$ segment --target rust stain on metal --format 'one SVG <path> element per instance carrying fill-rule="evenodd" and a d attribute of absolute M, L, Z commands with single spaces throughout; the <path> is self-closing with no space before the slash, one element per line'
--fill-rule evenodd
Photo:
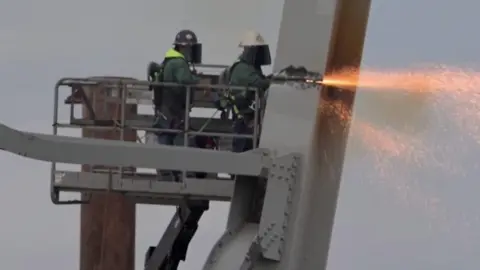
<path fill-rule="evenodd" d="M 108 193 L 110 194 L 94 194 L 91 196 L 90 203 L 81 206 L 81 230 L 80 253 L 80 270 L 134 270 L 136 208 L 134 203 L 120 194 Z M 121 116 L 120 97 L 118 102 L 106 102 L 108 91 L 100 86 L 93 86 L 95 87 L 85 88 L 86 95 L 91 102 L 97 120 L 103 120 L 120 119 Z M 113 130 L 90 130 L 84 129 L 82 132 L 83 137 L 100 138 L 115 140 L 121 139 L 120 130 L 111 128 Z M 136 132 L 132 130 L 125 130 L 124 135 L 124 140 L 132 141 L 136 141 Z M 126 109 L 126 118 L 136 114 L 136 106 L 132 105 L 128 105 Z M 88 172 L 92 170 L 92 166 L 83 165 L 81 170 Z M 87 118 L 90 117 L 88 110 L 83 108 L 83 117 Z M 111 169 L 107 167 L 93 166 L 96 168 Z M 112 101 L 111 97 L 107 100 Z"/>

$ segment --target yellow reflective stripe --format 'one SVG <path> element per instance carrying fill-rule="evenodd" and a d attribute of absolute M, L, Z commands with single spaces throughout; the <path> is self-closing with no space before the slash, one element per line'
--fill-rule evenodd
<path fill-rule="evenodd" d="M 231 95 L 228 93 L 224 93 L 224 97 L 228 100 L 233 102 L 230 104 L 234 105 L 232 106 L 234 113 L 238 116 L 236 117 L 241 118 L 243 117 L 240 113 L 240 111 L 234 103 L 235 99 L 235 96 Z"/>
<path fill-rule="evenodd" d="M 166 58 L 180 58 L 184 59 L 184 55 L 181 53 L 172 48 L 171 48 L 166 52 L 165 57 Z"/>
<path fill-rule="evenodd" d="M 233 106 L 233 110 L 235 114 L 236 114 L 238 118 L 242 118 L 243 116 L 241 115 L 239 110 L 235 104 L 234 102 L 232 108 Z M 235 97 L 234 96 L 230 96 L 230 98 L 234 101 L 235 101 Z"/>
<path fill-rule="evenodd" d="M 244 117 L 242 116 L 244 115 L 240 114 L 240 111 L 237 106 L 233 103 L 233 105 L 232 107 L 234 112 L 237 116 L 240 119 Z M 225 96 L 233 101 L 235 101 L 235 96 L 229 94 L 229 93 L 225 95 Z M 237 59 L 234 63 L 230 68 L 230 73 L 231 71 L 231 70 L 235 64 L 241 61 L 240 59 Z"/>
<path fill-rule="evenodd" d="M 235 113 L 236 114 L 240 117 L 242 117 L 239 110 L 238 109 L 236 105 L 235 106 L 234 104 L 233 109 Z"/>

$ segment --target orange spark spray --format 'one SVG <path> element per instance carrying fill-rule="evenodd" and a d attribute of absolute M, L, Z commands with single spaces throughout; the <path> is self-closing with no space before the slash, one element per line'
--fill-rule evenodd
<path fill-rule="evenodd" d="M 335 86 L 347 90 L 353 91 L 358 88 L 362 91 L 400 92 L 415 94 L 427 94 L 431 96 L 431 100 L 439 110 L 446 110 L 450 112 L 450 116 L 455 118 L 457 125 L 462 129 L 468 132 L 470 136 L 480 143 L 480 72 L 452 67 L 442 66 L 438 67 L 406 70 L 394 70 L 390 71 L 369 69 L 362 70 L 356 69 L 345 69 L 337 71 L 326 76 L 321 84 Z"/>
<path fill-rule="evenodd" d="M 423 209 L 432 220 L 439 221 L 444 215 L 438 205 L 439 200 L 435 194 L 428 194 L 419 188 L 419 184 L 416 179 L 404 178 L 395 169 L 397 162 L 418 166 L 426 161 L 428 151 L 421 141 L 387 128 L 381 129 L 361 119 L 357 118 L 352 122 L 351 112 L 340 102 L 333 102 L 326 105 L 328 110 L 335 113 L 345 128 L 350 127 L 350 139 L 357 142 L 349 144 L 354 147 L 361 147 L 363 150 L 352 152 L 363 153 L 367 151 L 373 156 L 376 176 L 372 177 L 367 176 L 361 180 L 378 187 L 385 188 L 393 193 L 400 204 L 417 209 Z"/>
<path fill-rule="evenodd" d="M 439 113 L 434 115 L 440 117 L 437 124 L 442 124 L 448 118 L 453 121 L 457 127 L 455 131 L 459 134 L 464 134 L 475 140 L 480 144 L 480 72 L 441 66 L 440 67 L 419 69 L 386 71 L 369 69 L 363 70 L 345 69 L 326 76 L 321 84 L 337 87 L 349 91 L 365 91 L 382 92 L 382 96 L 387 95 L 395 99 L 399 94 L 416 96 L 420 94 L 429 98 L 427 104 Z M 414 136 L 409 136 L 389 127 L 379 128 L 360 116 L 355 118 L 355 123 L 351 125 L 351 138 L 361 140 L 361 144 L 374 154 L 376 169 L 381 179 L 375 177 L 383 186 L 393 190 L 405 203 L 423 207 L 435 220 L 444 219 L 454 213 L 447 213 L 445 207 L 440 207 L 441 199 L 433 193 L 421 190 L 417 179 L 403 178 L 395 168 L 399 159 L 403 159 L 402 163 L 407 162 L 421 167 L 424 162 L 439 169 L 447 170 L 451 173 L 462 173 L 461 168 L 455 168 L 452 163 L 452 150 L 444 145 L 427 146 Z M 420 104 L 412 104 L 413 100 L 407 100 L 403 109 L 395 112 L 401 114 L 408 114 Z M 341 120 L 350 121 L 351 115 L 344 110 L 337 109 Z M 437 160 L 438 154 L 442 155 L 441 160 Z M 379 113 L 386 113 L 382 108 Z M 378 102 L 382 102 L 376 94 Z"/>
<path fill-rule="evenodd" d="M 426 91 L 455 91 L 468 92 L 475 91 L 479 94 L 480 84 L 480 72 L 479 72 L 441 66 L 440 67 L 419 69 L 403 70 L 386 70 L 364 69 L 364 70 L 348 68 L 337 71 L 325 76 L 321 84 L 336 86 L 341 88 L 350 89 L 359 87 L 364 88 L 368 88 L 371 90 L 400 90 L 417 92 Z"/>

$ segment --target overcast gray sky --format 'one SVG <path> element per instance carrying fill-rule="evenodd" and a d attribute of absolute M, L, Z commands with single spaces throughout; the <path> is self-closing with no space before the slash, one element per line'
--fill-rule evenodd
<path fill-rule="evenodd" d="M 273 0 L 258 1 L 260 8 L 246 14 L 237 11 L 246 4 L 239 1 L 208 0 L 209 7 L 202 7 L 199 0 L 187 6 L 181 0 L 107 1 L 77 1 L 67 0 L 23 1 L 3 0 L 0 4 L 0 78 L 3 96 L 0 100 L 0 122 L 16 128 L 39 132 L 51 132 L 53 86 L 58 79 L 65 76 L 112 75 L 144 77 L 146 62 L 161 59 L 178 27 L 190 27 L 196 31 L 205 45 L 205 62 L 229 64 L 236 55 L 237 38 L 245 28 L 258 28 L 272 44 L 278 18 L 270 19 L 269 14 L 278 14 L 278 6 L 272 6 Z M 360 156 L 353 137 L 346 162 L 334 234 L 329 270 L 357 269 L 471 270 L 479 268 L 480 227 L 476 205 L 480 204 L 478 176 L 480 171 L 475 163 L 480 157 L 478 144 L 464 132 L 458 132 L 450 116 L 450 107 L 439 108 L 427 103 L 407 120 L 416 125 L 410 135 L 436 149 L 435 156 L 451 168 L 424 161 L 414 166 L 402 160 L 388 161 L 394 168 L 393 177 L 383 177 L 374 168 L 376 162 L 371 152 Z M 0 266 L 9 269 L 74 269 L 78 267 L 79 209 L 75 206 L 55 206 L 51 204 L 48 193 L 49 164 L 30 160 L 2 152 L 0 156 L 0 195 L 1 201 Z M 378 0 L 373 2 L 367 37 L 364 58 L 365 66 L 401 67 L 430 63 L 479 67 L 480 60 L 477 53 L 480 43 L 475 26 L 480 24 L 477 13 L 480 5 L 476 0 Z M 191 269 L 203 262 L 213 244 L 223 231 L 229 204 L 213 204 L 206 215 L 189 251 L 188 261 L 182 269 Z M 141 265 L 146 247 L 157 242 L 174 210 L 164 207 L 138 206 L 137 247 L 137 266 Z M 357 111 L 383 115 L 382 121 L 405 119 L 384 107 L 372 107 L 367 97 L 359 96 Z M 393 126 L 400 133 L 405 133 L 404 127 Z M 469 121 L 469 127 L 479 125 L 478 121 Z"/>

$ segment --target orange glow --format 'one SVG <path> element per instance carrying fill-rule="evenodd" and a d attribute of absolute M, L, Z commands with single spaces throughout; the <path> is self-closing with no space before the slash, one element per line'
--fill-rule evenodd
<path fill-rule="evenodd" d="M 438 67 L 406 70 L 383 70 L 365 69 L 359 70 L 347 69 L 336 72 L 326 76 L 321 84 L 340 88 L 344 91 L 358 91 L 369 95 L 369 101 L 373 101 L 373 105 L 380 103 L 390 103 L 379 109 L 379 113 L 385 113 L 389 108 L 393 113 L 381 119 L 394 118 L 390 123 L 377 125 L 368 117 L 364 117 L 361 112 L 357 112 L 352 122 L 352 114 L 339 103 L 328 104 L 345 125 L 350 127 L 349 139 L 358 142 L 350 144 L 360 146 L 374 158 L 376 175 L 374 185 L 392 190 L 397 197 L 404 203 L 415 208 L 423 208 L 429 216 L 438 221 L 452 215 L 441 204 L 443 200 L 432 190 L 422 190 L 420 183 L 421 179 L 414 179 L 407 177 L 397 168 L 399 164 L 406 164 L 420 168 L 426 164 L 433 169 L 439 169 L 449 173 L 462 174 L 462 168 L 458 166 L 452 154 L 460 149 L 453 145 L 432 145 L 420 139 L 421 136 L 409 135 L 404 126 L 395 126 L 395 120 L 400 119 L 402 114 L 407 114 L 413 112 L 413 118 L 405 118 L 407 123 L 416 117 L 416 110 L 420 111 L 420 106 L 428 106 L 430 121 L 435 121 L 435 125 L 443 129 L 453 128 L 459 136 L 472 139 L 480 144 L 480 72 L 443 66 Z M 423 103 L 414 103 L 420 100 L 427 101 Z M 406 96 L 410 97 L 402 100 Z"/>
<path fill-rule="evenodd" d="M 394 70 L 390 71 L 369 69 L 362 70 L 354 69 L 344 69 L 325 76 L 322 84 L 343 87 L 347 89 L 356 87 L 367 88 L 374 90 L 400 90 L 417 92 L 430 91 L 461 91 L 463 92 L 474 91 L 478 94 L 480 83 L 480 72 L 464 70 L 458 68 L 438 67 L 437 68 L 404 70 Z"/>
<path fill-rule="evenodd" d="M 335 72 L 325 77 L 322 84 L 337 87 L 347 91 L 353 91 L 358 88 L 361 91 L 398 92 L 417 94 L 430 94 L 432 103 L 440 110 L 448 111 L 451 117 L 455 119 L 457 125 L 463 130 L 469 133 L 470 136 L 480 143 L 480 72 L 443 66 L 439 67 L 419 69 L 403 70 L 394 70 L 390 71 L 369 69 L 362 70 L 350 69 L 346 69 Z"/>

